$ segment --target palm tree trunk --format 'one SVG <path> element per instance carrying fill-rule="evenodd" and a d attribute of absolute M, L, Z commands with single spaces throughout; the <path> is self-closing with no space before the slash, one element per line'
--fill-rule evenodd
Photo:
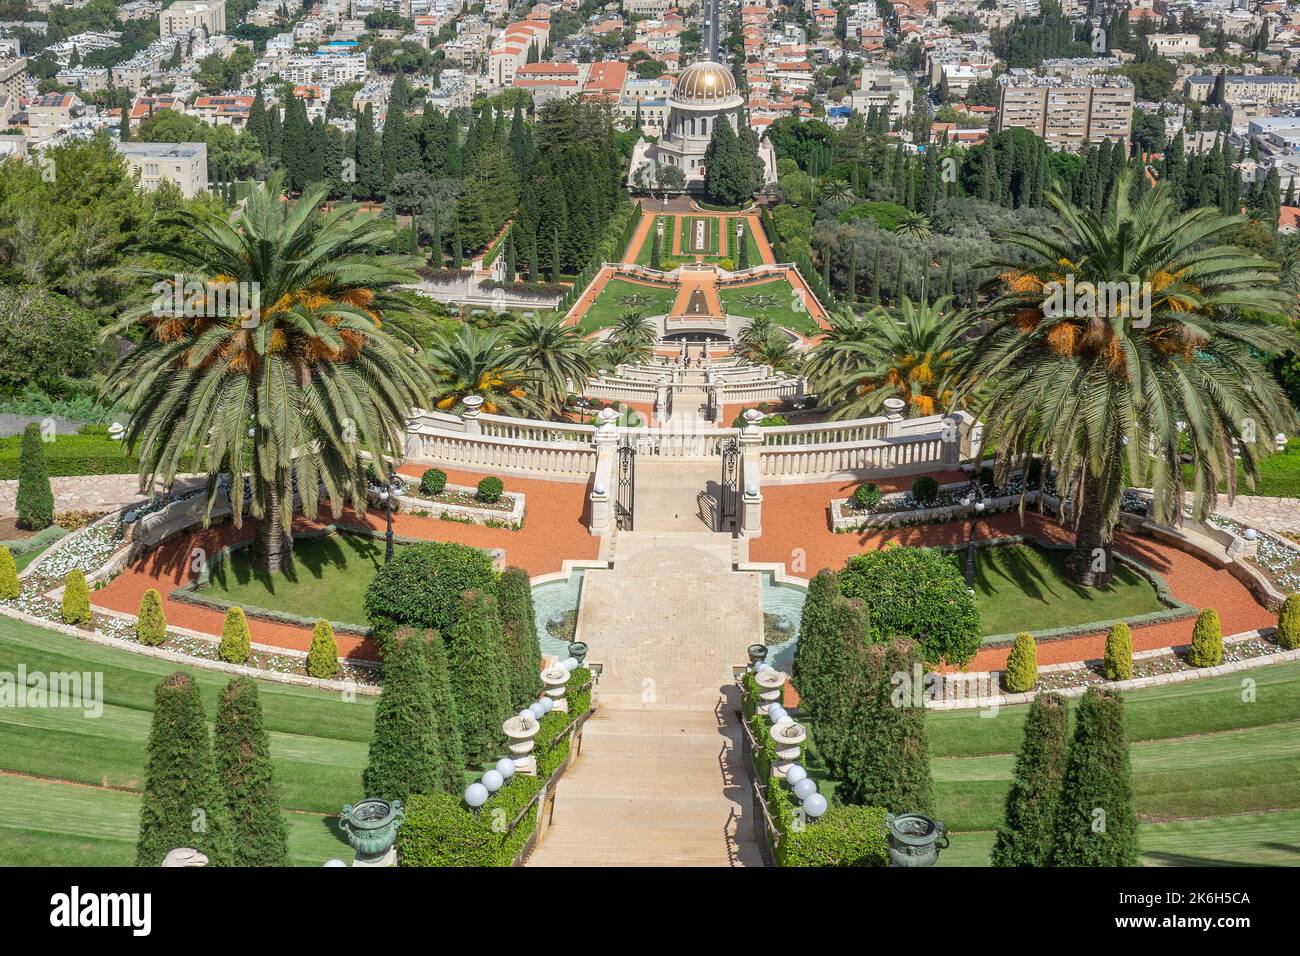
<path fill-rule="evenodd" d="M 1084 587 L 1103 587 L 1108 585 L 1113 571 L 1113 561 L 1110 536 L 1103 534 L 1104 515 L 1101 506 L 1101 489 L 1096 481 L 1086 480 L 1080 483 L 1076 506 L 1082 508 L 1078 518 L 1074 548 L 1066 563 L 1067 570 L 1074 583 Z"/>
<path fill-rule="evenodd" d="M 256 523 L 252 548 L 252 566 L 255 571 L 276 572 L 283 570 L 292 564 L 293 539 L 291 533 L 284 530 L 280 500 L 278 490 L 272 489 L 269 494 L 269 501 L 267 511 Z"/>

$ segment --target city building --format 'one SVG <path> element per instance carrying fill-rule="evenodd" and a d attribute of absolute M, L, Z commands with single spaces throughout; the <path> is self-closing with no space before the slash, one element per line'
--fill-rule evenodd
<path fill-rule="evenodd" d="M 188 199 L 208 190 L 207 151 L 205 143 L 149 143 L 127 142 L 118 145 L 132 172 L 139 176 L 141 186 L 148 190 L 156 189 L 164 182 L 173 183 Z"/>
<path fill-rule="evenodd" d="M 1256 75 L 1228 75 L 1224 77 L 1224 102 L 1230 105 L 1248 102 L 1256 102 L 1280 105 L 1300 103 L 1300 79 L 1294 76 L 1260 74 Z M 1184 92 L 1190 99 L 1200 102 L 1206 102 L 1210 99 L 1216 79 L 1215 75 L 1196 75 L 1188 78 L 1184 85 Z"/>
<path fill-rule="evenodd" d="M 1016 127 L 1028 129 L 1057 149 L 1080 151 L 1088 145 L 1110 140 L 1122 141 L 1127 147 L 1130 140 L 1134 93 L 1133 83 L 1124 77 L 1100 75 L 1067 79 L 1016 70 L 999 77 L 999 99 L 996 132 Z"/>
<path fill-rule="evenodd" d="M 868 64 L 861 71 L 858 89 L 852 92 L 852 107 L 865 117 L 872 109 L 887 111 L 891 123 L 896 123 L 913 110 L 913 89 L 910 79 L 906 73 L 889 69 L 886 65 Z"/>
<path fill-rule="evenodd" d="M 160 13 L 159 25 L 160 37 L 166 37 L 176 35 L 187 36 L 195 29 L 201 29 L 209 35 L 226 33 L 225 0 L 178 0 Z"/>

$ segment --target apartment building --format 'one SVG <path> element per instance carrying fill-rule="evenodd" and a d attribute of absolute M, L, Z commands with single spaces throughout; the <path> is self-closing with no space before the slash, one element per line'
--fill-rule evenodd
<path fill-rule="evenodd" d="M 1294 76 L 1261 74 L 1257 75 L 1230 75 L 1224 77 L 1224 99 L 1227 104 L 1234 105 L 1241 103 L 1254 102 L 1282 105 L 1300 103 L 1300 79 Z M 1212 75 L 1196 75 L 1188 78 L 1184 85 L 1184 92 L 1190 98 L 1199 102 L 1206 102 L 1212 94 L 1216 77 Z"/>
<path fill-rule="evenodd" d="M 175 184 L 186 198 L 193 198 L 208 189 L 207 152 L 205 143 L 149 143 L 127 142 L 118 145 L 132 172 L 138 175 L 143 189 L 154 190 L 166 181 Z"/>
<path fill-rule="evenodd" d="M 1147 38 L 1147 42 L 1152 51 L 1163 57 L 1174 59 L 1190 56 L 1201 56 L 1205 51 L 1201 48 L 1199 35 L 1192 33 L 1152 34 Z"/>
<path fill-rule="evenodd" d="M 71 126 L 73 121 L 85 113 L 84 103 L 76 96 L 72 94 L 52 93 L 30 100 L 27 106 L 27 115 L 28 137 L 34 143 L 42 143 L 52 140 L 63 130 Z"/>
<path fill-rule="evenodd" d="M 195 29 L 201 28 L 209 35 L 226 33 L 225 0 L 178 0 L 161 12 L 159 22 L 160 36 L 164 37 L 176 35 L 187 36 Z"/>
<path fill-rule="evenodd" d="M 311 55 L 289 56 L 279 72 L 284 81 L 298 85 L 321 85 L 331 87 L 364 80 L 367 74 L 367 58 L 365 53 L 335 55 L 318 53 Z"/>
<path fill-rule="evenodd" d="M 996 132 L 1017 127 L 1031 130 L 1055 148 L 1077 152 L 1089 145 L 1109 140 L 1130 141 L 1134 91 L 1133 84 L 1125 77 L 1100 75 L 1072 78 L 1035 74 L 1025 70 L 1014 70 L 999 78 L 999 97 Z"/>
<path fill-rule="evenodd" d="M 27 86 L 27 62 L 25 58 L 20 57 L 15 59 L 0 59 L 0 99 L 9 98 L 12 103 L 17 104 L 19 100 L 26 96 Z"/>
<path fill-rule="evenodd" d="M 852 93 L 852 108 L 866 117 L 873 108 L 878 111 L 887 110 L 890 122 L 895 123 L 911 113 L 913 105 L 913 88 L 907 73 L 893 70 L 882 64 L 868 64 L 861 70 L 859 88 Z"/>
<path fill-rule="evenodd" d="M 529 62 L 530 54 L 539 59 L 547 44 L 550 32 L 549 14 L 508 24 L 501 37 L 492 47 L 488 56 L 488 73 L 490 85 L 497 87 L 510 86 L 518 69 Z"/>

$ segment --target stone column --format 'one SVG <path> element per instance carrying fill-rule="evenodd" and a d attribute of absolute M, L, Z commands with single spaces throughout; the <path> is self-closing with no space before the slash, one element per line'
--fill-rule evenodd
<path fill-rule="evenodd" d="M 475 395 L 469 395 L 462 400 L 463 407 L 462 418 L 465 424 L 465 430 L 467 434 L 481 434 L 481 425 L 479 418 L 483 401 L 482 397 Z"/>
<path fill-rule="evenodd" d="M 761 449 L 763 442 L 762 430 L 757 423 L 764 415 L 756 409 L 749 409 L 743 414 L 747 424 L 742 428 L 739 439 L 743 458 L 743 475 L 745 483 L 742 496 L 741 534 L 746 537 L 761 537 L 761 508 L 762 504 L 761 485 Z"/>
<path fill-rule="evenodd" d="M 886 432 L 887 437 L 896 437 L 900 432 L 900 426 L 904 419 L 903 412 L 906 407 L 906 401 L 896 398 L 890 398 L 885 400 L 883 404 L 888 422 Z"/>
<path fill-rule="evenodd" d="M 605 408 L 597 415 L 599 423 L 595 437 L 597 460 L 593 478 L 592 490 L 589 494 L 590 514 L 589 534 L 598 535 L 613 533 L 612 487 L 615 480 L 615 465 L 619 432 L 617 421 L 618 413 L 611 408 Z"/>

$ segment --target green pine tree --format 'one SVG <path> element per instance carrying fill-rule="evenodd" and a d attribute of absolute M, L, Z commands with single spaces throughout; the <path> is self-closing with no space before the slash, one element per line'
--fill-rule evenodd
<path fill-rule="evenodd" d="M 40 425 L 34 422 L 27 425 L 24 431 L 20 448 L 19 481 L 16 502 L 16 512 L 19 526 L 31 530 L 41 530 L 53 524 L 54 502 L 46 461 Z"/>
<path fill-rule="evenodd" d="M 496 751 L 502 738 L 502 724 L 512 713 L 506 663 L 503 652 L 503 629 L 496 603 L 490 596 L 476 590 L 465 592 L 460 616 L 449 637 L 449 670 L 462 743 L 468 760 L 475 761 L 486 759 Z"/>
<path fill-rule="evenodd" d="M 1012 786 L 1006 798 L 1004 820 L 999 827 L 991 859 L 992 865 L 1002 867 L 1028 866 L 1037 867 L 1048 865 L 1052 850 L 1057 809 L 1059 805 L 1067 751 L 1068 710 L 1063 699 L 1057 694 L 1039 693 L 1031 703 L 1026 717 L 1022 742 L 1015 763 Z"/>
<path fill-rule="evenodd" d="M 215 768 L 230 822 L 234 865 L 271 867 L 288 866 L 288 831 L 281 809 L 280 794 L 274 778 L 270 754 L 269 735 L 265 726 L 255 681 L 247 677 L 236 677 L 226 686 L 219 703 L 215 725 Z"/>
<path fill-rule="evenodd" d="M 430 692 L 433 708 L 435 725 L 439 728 L 438 741 L 440 745 L 442 773 L 441 785 L 445 792 L 459 794 L 463 785 L 463 775 L 467 765 L 458 727 L 459 721 L 456 703 L 452 688 L 446 646 L 436 630 L 428 630 L 422 635 L 427 656 L 430 684 Z"/>
<path fill-rule="evenodd" d="M 190 675 L 178 672 L 160 682 L 156 689 L 152 725 L 147 748 L 136 866 L 158 867 L 172 849 L 192 848 L 208 856 L 209 865 L 229 865 L 233 859 L 229 820 L 213 762 L 212 747 L 198 687 Z"/>

